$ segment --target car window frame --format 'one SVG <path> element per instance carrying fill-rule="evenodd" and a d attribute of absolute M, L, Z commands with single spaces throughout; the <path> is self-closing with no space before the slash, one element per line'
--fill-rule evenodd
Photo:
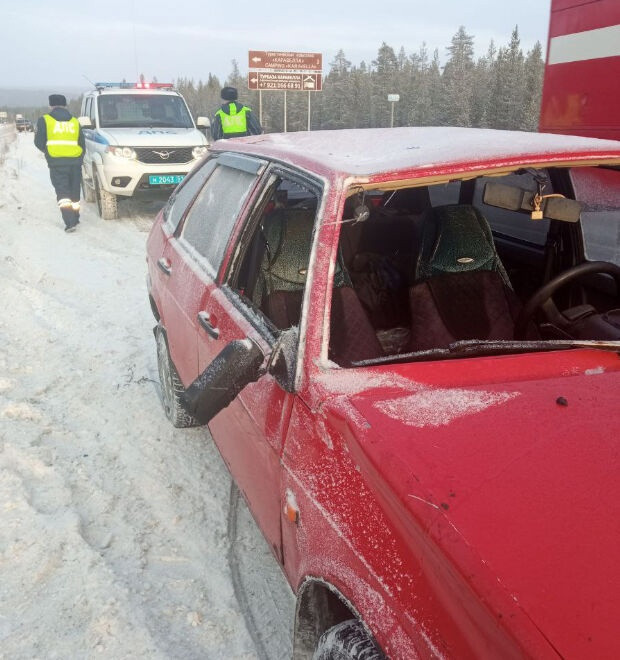
<path fill-rule="evenodd" d="M 254 197 L 263 175 L 265 164 L 264 159 L 231 153 L 219 153 L 215 156 L 216 166 L 183 212 L 183 215 L 174 233 L 177 243 L 194 263 L 214 281 L 219 282 L 218 275 L 227 262 L 227 254 L 229 253 L 231 241 L 236 233 L 236 228 L 241 220 L 245 215 L 249 204 Z M 213 266 L 208 258 L 200 253 L 183 235 L 184 230 L 188 217 L 200 194 L 208 183 L 218 166 L 226 167 L 256 175 L 255 179 L 248 192 L 231 226 L 230 233 L 226 239 L 221 262 L 217 267 Z"/>
<path fill-rule="evenodd" d="M 89 96 L 84 99 L 83 109 L 81 113 L 84 116 L 91 118 L 92 97 Z"/>
<path fill-rule="evenodd" d="M 241 313 L 268 344 L 272 347 L 283 330 L 277 328 L 267 316 L 233 286 L 232 277 L 240 273 L 234 269 L 243 263 L 248 248 L 254 235 L 260 218 L 278 179 L 284 178 L 307 189 L 316 196 L 317 206 L 312 237 L 312 253 L 317 235 L 318 217 L 324 194 L 323 182 L 301 170 L 273 161 L 268 164 L 263 174 L 261 184 L 255 190 L 252 198 L 248 200 L 248 208 L 253 210 L 239 217 L 235 231 L 229 240 L 229 249 L 230 257 L 227 263 L 222 265 L 220 288 L 230 302 Z M 305 323 L 304 304 L 308 290 L 307 283 L 305 284 L 299 328 Z M 297 362 L 300 332 L 296 349 L 295 362 Z"/>

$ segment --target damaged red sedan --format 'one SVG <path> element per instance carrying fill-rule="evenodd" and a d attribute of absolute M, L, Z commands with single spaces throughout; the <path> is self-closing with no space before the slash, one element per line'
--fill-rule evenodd
<path fill-rule="evenodd" d="M 295 658 L 611 658 L 619 656 L 620 455 L 620 142 L 551 135 L 454 128 L 398 128 L 263 135 L 213 144 L 209 155 L 177 189 L 154 224 L 148 240 L 148 282 L 165 412 L 175 427 L 207 424 L 226 464 L 296 595 Z"/>

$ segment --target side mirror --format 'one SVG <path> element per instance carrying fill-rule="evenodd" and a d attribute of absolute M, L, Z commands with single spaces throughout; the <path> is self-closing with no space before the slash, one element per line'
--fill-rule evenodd
<path fill-rule="evenodd" d="M 199 377 L 193 382 L 181 396 L 183 404 L 187 411 L 202 424 L 206 424 L 218 413 L 230 404 L 241 390 L 248 384 L 257 380 L 265 372 L 260 368 L 266 356 L 260 348 L 253 340 L 248 338 L 241 340 L 234 340 L 226 345 Z"/>
<path fill-rule="evenodd" d="M 92 129 L 93 127 L 90 117 L 86 116 L 81 116 L 77 119 L 82 128 L 85 128 Z"/>
<path fill-rule="evenodd" d="M 204 116 L 201 116 L 197 117 L 196 122 L 197 127 L 202 128 L 210 128 L 211 124 L 209 118 L 208 118 Z"/>
<path fill-rule="evenodd" d="M 299 337 L 299 328 L 294 326 L 281 332 L 271 354 L 268 365 L 268 371 L 285 391 L 290 392 L 294 392 L 295 376 L 295 370 L 297 358 L 297 352 Z"/>

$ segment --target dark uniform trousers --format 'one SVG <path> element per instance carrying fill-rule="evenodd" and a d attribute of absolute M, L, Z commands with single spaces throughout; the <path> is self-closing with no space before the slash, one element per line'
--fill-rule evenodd
<path fill-rule="evenodd" d="M 54 163 L 49 168 L 51 182 L 55 190 L 58 201 L 63 200 L 70 200 L 71 202 L 79 204 L 80 198 L 81 170 L 81 161 L 77 158 L 75 162 L 63 163 Z M 68 204 L 60 207 L 63 220 L 67 227 L 73 226 L 79 221 L 79 210 L 76 210 Z"/>

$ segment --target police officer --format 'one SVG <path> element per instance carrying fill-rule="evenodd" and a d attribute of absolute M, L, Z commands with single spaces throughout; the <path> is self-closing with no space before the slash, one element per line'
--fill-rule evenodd
<path fill-rule="evenodd" d="M 65 232 L 74 232 L 79 222 L 81 169 L 85 145 L 84 136 L 78 121 L 66 108 L 67 103 L 64 95 L 52 94 L 49 98 L 50 112 L 38 119 L 34 141 L 37 148 L 45 154 L 50 173 L 50 178 L 55 190 L 58 203 L 65 226 Z"/>
<path fill-rule="evenodd" d="M 226 101 L 216 113 L 211 128 L 212 136 L 214 140 L 251 135 L 257 135 L 263 133 L 262 128 L 258 120 L 250 108 L 242 104 L 237 101 L 238 95 L 237 89 L 233 87 L 224 87 L 221 92 L 221 96 L 222 100 Z"/>

